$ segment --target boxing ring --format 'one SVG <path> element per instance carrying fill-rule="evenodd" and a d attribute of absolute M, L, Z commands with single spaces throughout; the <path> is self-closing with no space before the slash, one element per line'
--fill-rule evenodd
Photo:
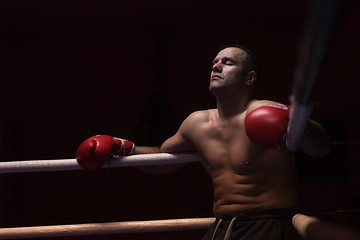
<path fill-rule="evenodd" d="M 290 119 L 288 131 L 287 147 L 292 151 L 296 151 L 307 120 L 311 112 L 312 107 L 309 99 L 320 63 L 324 54 L 325 48 L 336 14 L 338 7 L 339 0 L 333 0 L 329 13 L 325 23 L 317 19 L 310 18 L 301 49 L 301 53 L 295 74 L 295 79 L 292 93 L 290 97 L 291 106 Z M 204 230 L 216 219 L 212 216 L 207 218 L 193 218 L 139 221 L 96 223 L 26 227 L 0 228 L 0 239 L 13 239 L 80 236 L 114 234 L 127 233 L 161 232 L 193 230 Z M 106 161 L 104 168 L 126 167 L 130 167 L 198 162 L 197 156 L 193 154 L 176 154 L 161 153 L 157 154 L 142 154 L 116 158 L 111 158 Z M 65 171 L 75 171 L 82 170 L 75 159 L 55 159 L 53 160 L 39 160 L 4 162 L 0 162 L 0 174 L 11 173 L 38 172 Z M 320 231 L 326 230 L 327 235 L 321 234 L 319 238 L 315 237 L 310 239 L 341 239 L 332 237 L 341 236 L 342 232 L 330 227 L 323 223 L 317 218 L 308 216 L 301 214 L 296 214 L 293 218 L 293 226 L 305 240 L 309 236 L 308 229 L 319 234 L 319 230 L 311 230 L 310 227 L 316 225 Z M 319 17 L 319 10 L 314 7 L 313 17 Z M 312 26 L 314 22 L 321 22 L 314 27 Z"/>
<path fill-rule="evenodd" d="M 180 231 L 203 230 L 207 229 L 215 220 L 214 216 L 205 218 L 193 218 L 135 221 L 112 222 L 104 223 L 92 223 L 65 225 L 38 226 L 26 227 L 0 228 L 0 239 L 29 239 L 51 237 L 65 237 L 116 234 L 137 233 L 146 233 L 163 232 Z M 127 167 L 131 167 L 151 165 L 187 163 L 198 162 L 198 157 L 194 154 L 180 154 L 159 153 L 155 154 L 142 154 L 123 157 L 109 158 L 103 168 Z M 83 169 L 77 163 L 76 159 L 57 159 L 53 160 L 40 160 L 24 161 L 0 162 L 0 174 L 9 173 L 40 172 L 63 171 L 74 171 Z M 293 225 L 300 235 L 306 239 L 308 235 L 307 231 L 314 228 L 313 224 L 316 224 L 315 233 L 323 231 L 328 235 L 335 236 L 343 233 L 321 222 L 319 219 L 301 214 L 296 214 L 293 218 Z"/>
<path fill-rule="evenodd" d="M 117 222 L 101 223 L 93 223 L 66 225 L 38 226 L 28 227 L 0 228 L 0 239 L 23 239 L 34 238 L 57 237 L 85 236 L 92 235 L 120 234 L 125 233 L 143 233 L 195 230 L 205 230 L 209 225 L 215 221 L 215 218 L 210 217 L 208 218 L 195 218 L 173 219 L 160 220 L 140 221 Z M 123 157 L 112 157 L 107 160 L 103 168 L 129 167 L 172 164 L 198 162 L 198 157 L 194 154 L 180 154 L 159 153 L 155 154 L 142 154 Z M 40 160 L 0 162 L 0 174 L 9 173 L 42 172 L 67 171 L 72 171 L 83 170 L 78 164 L 76 159 L 55 159 L 53 160 Z"/>

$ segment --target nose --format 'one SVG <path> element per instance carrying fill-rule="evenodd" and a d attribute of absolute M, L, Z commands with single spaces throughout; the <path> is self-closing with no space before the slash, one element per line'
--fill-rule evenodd
<path fill-rule="evenodd" d="M 212 67 L 212 71 L 215 72 L 221 72 L 222 70 L 222 65 L 221 61 L 214 63 Z"/>

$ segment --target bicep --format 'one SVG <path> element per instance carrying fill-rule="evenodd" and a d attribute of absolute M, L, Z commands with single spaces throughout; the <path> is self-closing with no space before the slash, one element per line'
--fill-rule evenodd
<path fill-rule="evenodd" d="M 186 138 L 179 130 L 175 135 L 166 140 L 162 145 L 160 149 L 161 152 L 193 152 L 196 150 L 191 141 Z"/>
<path fill-rule="evenodd" d="M 163 143 L 160 149 L 161 152 L 194 152 L 197 150 L 196 149 L 193 143 L 193 136 L 194 128 L 196 128 L 198 120 L 198 114 L 194 113 L 193 113 L 186 119 L 185 120 L 180 127 L 175 135 L 170 138 Z"/>

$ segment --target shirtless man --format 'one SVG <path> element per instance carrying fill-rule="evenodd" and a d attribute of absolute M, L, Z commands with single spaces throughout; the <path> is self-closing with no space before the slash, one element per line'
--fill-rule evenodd
<path fill-rule="evenodd" d="M 292 230 L 291 221 L 297 202 L 296 168 L 293 159 L 293 153 L 287 150 L 281 139 L 275 143 L 263 144 L 255 143 L 248 138 L 253 133 L 261 138 L 262 132 L 246 132 L 245 120 L 254 111 L 263 111 L 280 119 L 282 125 L 280 134 L 286 131 L 287 120 L 282 116 L 277 116 L 276 110 L 284 108 L 288 117 L 287 107 L 272 101 L 258 100 L 252 99 L 259 74 L 258 64 L 255 55 L 249 50 L 242 46 L 234 45 L 221 50 L 213 61 L 209 90 L 217 99 L 217 108 L 193 113 L 186 118 L 175 135 L 164 142 L 160 148 L 135 146 L 132 142 L 103 135 L 90 138 L 80 145 L 77 154 L 77 159 L 80 165 L 89 170 L 97 169 L 103 165 L 105 158 L 112 154 L 123 155 L 162 152 L 176 153 L 181 152 L 196 152 L 201 163 L 208 173 L 212 181 L 214 189 L 213 212 L 218 219 L 209 229 L 204 239 L 291 239 Z M 329 153 L 330 145 L 322 127 L 316 122 L 309 120 L 307 130 L 301 140 L 299 149 L 311 156 L 323 156 Z M 264 119 L 255 115 L 246 120 L 252 122 L 260 122 Z M 275 141 L 274 138 L 263 142 Z M 271 148 L 267 145 L 276 145 Z"/>

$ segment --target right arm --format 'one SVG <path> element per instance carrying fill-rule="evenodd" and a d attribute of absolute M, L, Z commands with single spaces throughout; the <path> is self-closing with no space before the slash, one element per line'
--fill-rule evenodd
<path fill-rule="evenodd" d="M 176 134 L 165 141 L 160 148 L 160 152 L 172 153 L 195 152 L 196 150 L 195 146 L 194 145 L 191 140 L 191 135 L 196 127 L 197 120 L 199 119 L 199 112 L 195 112 L 186 118 L 178 130 Z"/>
<path fill-rule="evenodd" d="M 139 146 L 135 146 L 133 153 L 134 154 L 148 154 L 159 153 L 161 152 L 159 147 L 153 146 L 155 147 Z"/>
<path fill-rule="evenodd" d="M 195 149 L 189 141 L 184 137 L 182 132 L 180 130 L 173 136 L 168 139 L 159 147 L 135 146 L 134 151 L 132 154 L 144 154 L 163 153 L 174 153 L 187 152 L 191 152 L 195 151 Z"/>
<path fill-rule="evenodd" d="M 186 118 L 178 130 L 175 135 L 174 135 L 168 139 L 159 147 L 157 147 L 135 146 L 133 154 L 141 154 L 162 153 L 176 153 L 191 152 L 195 152 L 196 150 L 192 143 L 189 139 L 189 134 L 191 131 L 193 125 L 197 118 L 196 113 L 192 113 L 187 119 Z"/>
<path fill-rule="evenodd" d="M 165 152 L 169 153 L 180 152 L 193 152 L 195 149 L 189 140 L 187 136 L 191 127 L 191 123 L 193 118 L 191 114 L 183 123 L 175 135 L 164 142 L 161 147 L 155 147 L 135 146 L 135 144 L 130 141 L 113 137 L 106 135 L 102 135 L 94 136 L 84 141 L 79 147 L 76 153 L 76 159 L 80 166 L 87 170 L 96 170 L 102 168 L 108 156 L 115 155 L 124 156 L 134 154 L 147 154 Z"/>
<path fill-rule="evenodd" d="M 189 132 L 193 123 L 193 115 L 190 115 L 182 124 L 175 135 L 166 140 L 160 147 L 147 147 L 139 146 L 141 147 L 136 146 L 134 150 L 134 154 L 162 153 L 168 153 L 193 152 L 197 151 L 189 139 Z M 167 174 L 183 168 L 187 164 L 170 164 L 166 165 L 157 165 L 142 167 L 136 167 L 145 172 L 153 174 Z"/>

